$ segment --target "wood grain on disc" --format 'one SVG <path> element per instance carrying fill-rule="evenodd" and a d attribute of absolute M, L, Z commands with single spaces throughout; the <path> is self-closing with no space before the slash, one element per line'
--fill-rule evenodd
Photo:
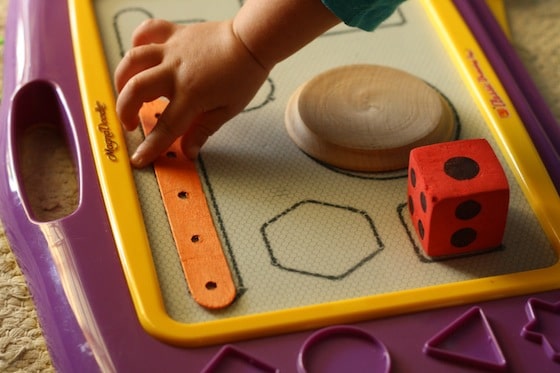
<path fill-rule="evenodd" d="M 455 119 L 453 113 L 446 100 L 435 90 L 420 79 L 406 72 L 392 68 L 374 65 L 349 65 L 327 71 L 315 77 L 296 90 L 290 99 L 286 111 L 286 128 L 291 138 L 304 152 L 317 159 L 336 167 L 356 171 L 375 172 L 396 170 L 406 168 L 410 150 L 418 146 L 451 140 L 455 132 Z"/>

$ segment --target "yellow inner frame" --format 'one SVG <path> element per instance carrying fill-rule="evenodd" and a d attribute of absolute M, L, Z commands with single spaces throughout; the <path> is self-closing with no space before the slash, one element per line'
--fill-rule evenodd
<path fill-rule="evenodd" d="M 92 1 L 69 0 L 74 49 L 83 105 L 97 173 L 117 249 L 140 323 L 148 334 L 169 343 L 184 346 L 197 346 L 231 342 L 236 340 L 320 327 L 331 324 L 357 321 L 485 300 L 549 290 L 560 287 L 560 262 L 547 268 L 365 297 L 193 324 L 179 322 L 169 317 L 164 305 L 130 166 L 124 137 L 115 110 L 115 94 L 99 34 Z M 471 93 L 524 193 L 556 252 L 560 254 L 560 220 L 559 197 L 538 154 L 505 91 L 475 39 L 450 0 L 419 0 L 429 15 L 465 84 Z M 507 127 L 488 103 L 488 93 L 481 88 L 465 51 L 471 51 L 476 55 L 479 66 L 511 111 Z M 502 25 L 507 27 L 500 1 L 491 1 L 490 5 L 498 12 Z M 110 133 L 118 148 L 107 149 L 106 136 Z M 99 130 L 101 124 L 106 132 Z"/>

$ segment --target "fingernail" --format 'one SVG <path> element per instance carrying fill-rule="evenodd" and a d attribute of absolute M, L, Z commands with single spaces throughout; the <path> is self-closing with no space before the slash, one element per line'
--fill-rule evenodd
<path fill-rule="evenodd" d="M 137 152 L 136 152 L 131 156 L 130 161 L 131 163 L 134 167 L 139 168 L 143 167 L 144 165 L 143 159 L 141 155 Z"/>

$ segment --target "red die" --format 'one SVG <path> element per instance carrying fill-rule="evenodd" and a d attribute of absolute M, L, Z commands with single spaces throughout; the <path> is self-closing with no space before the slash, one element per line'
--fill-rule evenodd
<path fill-rule="evenodd" d="M 415 148 L 411 151 L 409 163 L 408 204 L 413 224 L 426 254 L 431 257 L 439 257 L 463 254 L 481 250 L 495 248 L 501 245 L 506 223 L 509 200 L 509 188 L 507 179 L 498 159 L 487 141 L 482 139 L 449 142 Z"/>

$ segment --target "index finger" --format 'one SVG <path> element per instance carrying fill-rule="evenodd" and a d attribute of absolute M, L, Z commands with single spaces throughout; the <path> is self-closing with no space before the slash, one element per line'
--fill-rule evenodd
<path fill-rule="evenodd" d="M 132 35 L 132 45 L 135 46 L 150 44 L 160 44 L 166 42 L 173 33 L 176 27 L 176 25 L 168 21 L 160 19 L 149 19 L 142 22 L 134 31 Z"/>
<path fill-rule="evenodd" d="M 131 158 L 131 162 L 134 167 L 140 168 L 144 167 L 153 162 L 156 158 L 167 150 L 179 137 L 183 135 L 200 114 L 188 109 L 184 110 L 184 105 L 177 105 L 175 101 L 171 101 L 159 116 L 158 120 L 154 128 L 146 136 L 144 140 L 138 147 Z M 183 100 L 176 100 L 183 102 Z"/>

